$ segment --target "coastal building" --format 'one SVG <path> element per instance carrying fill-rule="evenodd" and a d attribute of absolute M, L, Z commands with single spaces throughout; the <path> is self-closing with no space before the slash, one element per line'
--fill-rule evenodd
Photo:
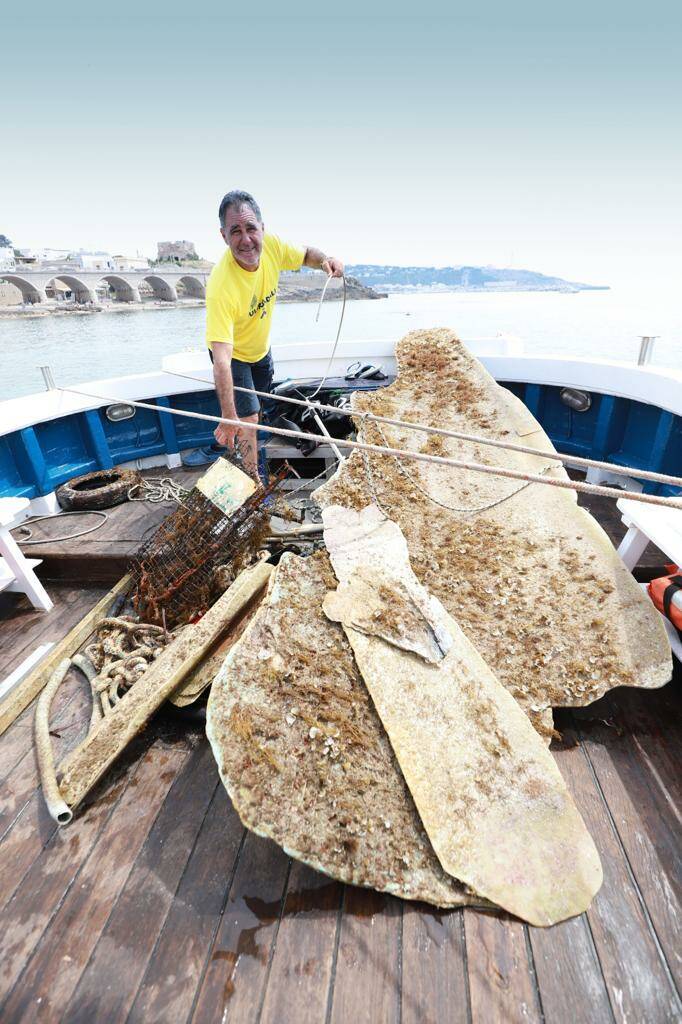
<path fill-rule="evenodd" d="M 171 260 L 175 261 L 190 260 L 197 260 L 198 256 L 193 242 L 186 240 L 180 240 L 176 241 L 165 241 L 157 243 L 158 255 L 158 260 Z"/>
<path fill-rule="evenodd" d="M 66 261 L 70 255 L 70 250 L 66 249 L 24 247 L 15 249 L 16 260 L 18 264 L 26 264 L 41 265 L 45 263 L 58 263 Z"/>
<path fill-rule="evenodd" d="M 138 255 L 133 257 L 118 254 L 112 257 L 114 264 L 114 269 L 120 271 L 137 270 L 149 268 L 149 259 Z"/>
<path fill-rule="evenodd" d="M 117 269 L 115 263 L 114 257 L 107 253 L 103 252 L 91 252 L 80 250 L 77 252 L 73 252 L 68 255 L 68 264 L 73 267 L 83 270 L 112 270 Z"/>

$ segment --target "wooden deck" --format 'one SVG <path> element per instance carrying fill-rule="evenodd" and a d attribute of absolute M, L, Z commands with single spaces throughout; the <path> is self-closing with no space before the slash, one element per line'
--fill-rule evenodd
<path fill-rule="evenodd" d="M 556 759 L 601 854 L 605 883 L 587 914 L 550 929 L 531 928 L 501 913 L 462 910 L 446 912 L 339 884 L 288 858 L 277 846 L 244 830 L 220 782 L 201 724 L 164 710 L 97 789 L 72 824 L 59 832 L 47 815 L 37 783 L 29 708 L 0 739 L 0 1020 L 86 1022 L 352 1022 L 481 1022 L 591 1022 L 664 1022 L 680 1020 L 679 827 L 681 722 L 679 665 L 676 680 L 657 692 L 619 690 L 580 712 L 562 711 L 556 718 L 564 739 L 553 746 Z M 0 594 L 0 639 L 3 677 L 40 642 L 63 635 L 99 598 L 107 587 L 54 585 L 48 586 L 57 606 L 48 616 L 29 610 L 23 598 Z M 77 674 L 72 673 L 58 694 L 51 721 L 57 753 L 71 747 L 85 728 L 89 697 Z"/>

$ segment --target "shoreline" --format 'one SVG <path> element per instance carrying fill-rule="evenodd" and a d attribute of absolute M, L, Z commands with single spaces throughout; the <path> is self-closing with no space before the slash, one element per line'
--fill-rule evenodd
<path fill-rule="evenodd" d="M 29 319 L 37 319 L 46 317 L 89 316 L 99 314 L 111 314 L 205 307 L 205 299 L 181 299 L 177 301 L 150 300 L 138 303 L 115 302 L 95 305 L 62 304 L 58 305 L 37 303 L 33 306 L 0 306 L 0 320 Z M 277 296 L 278 302 L 283 304 L 296 303 L 319 303 L 321 292 L 301 289 Z M 347 294 L 348 301 L 386 298 L 386 294 L 370 293 L 370 289 L 364 289 L 360 294 Z M 325 302 L 339 302 L 343 298 L 340 290 L 330 289 L 325 297 Z"/>

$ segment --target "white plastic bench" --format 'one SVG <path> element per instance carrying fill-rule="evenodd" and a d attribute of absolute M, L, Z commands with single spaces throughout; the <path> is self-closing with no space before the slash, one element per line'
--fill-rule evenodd
<path fill-rule="evenodd" d="M 43 560 L 26 558 L 9 530 L 19 525 L 26 517 L 30 504 L 27 498 L 0 498 L 0 591 L 5 590 L 26 594 L 35 608 L 51 611 L 53 604 L 33 569 Z"/>
<path fill-rule="evenodd" d="M 618 553 L 627 567 L 631 570 L 635 567 L 650 541 L 658 547 L 677 565 L 682 565 L 682 510 L 646 504 L 629 499 L 619 499 L 617 505 L 622 514 L 622 520 L 629 529 L 618 549 Z"/>
<path fill-rule="evenodd" d="M 619 499 L 617 505 L 628 530 L 618 549 L 618 553 L 627 567 L 632 570 L 638 562 L 651 541 L 668 556 L 671 562 L 678 566 L 682 566 L 682 511 L 659 506 L 648 505 L 629 499 Z M 682 644 L 676 631 L 671 622 L 663 615 L 664 621 L 673 651 L 679 660 L 682 661 Z"/>

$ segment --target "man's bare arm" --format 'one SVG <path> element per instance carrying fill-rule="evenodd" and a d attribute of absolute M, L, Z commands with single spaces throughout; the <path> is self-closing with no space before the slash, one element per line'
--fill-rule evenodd
<path fill-rule="evenodd" d="M 215 386 L 219 401 L 222 417 L 237 420 L 231 365 L 233 345 L 223 342 L 214 342 L 212 351 L 214 359 L 213 367 Z M 233 448 L 236 428 L 225 424 L 219 424 L 214 431 L 214 435 L 218 443 Z"/>
<path fill-rule="evenodd" d="M 326 273 L 334 277 L 342 277 L 344 272 L 344 265 L 342 261 L 335 257 L 328 257 L 320 250 L 314 247 L 310 246 L 306 248 L 304 260 L 304 265 L 312 269 L 321 269 Z"/>

